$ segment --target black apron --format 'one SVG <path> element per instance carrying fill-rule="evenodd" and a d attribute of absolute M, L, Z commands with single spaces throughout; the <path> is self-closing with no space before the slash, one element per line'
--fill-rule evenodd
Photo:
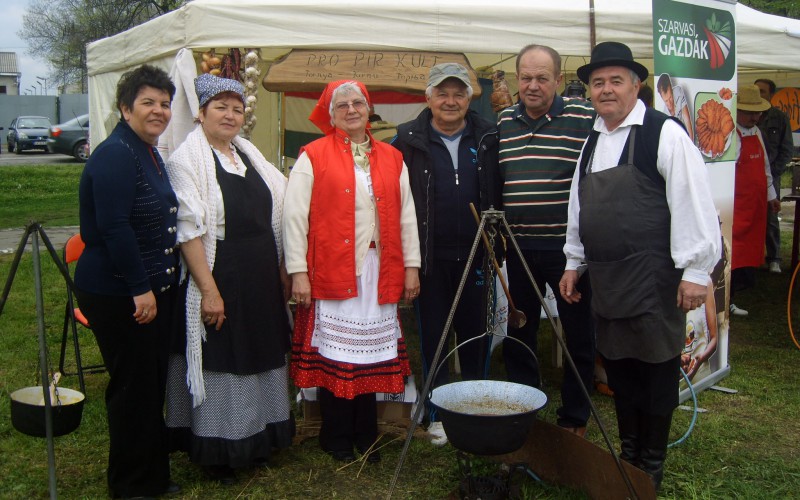
<path fill-rule="evenodd" d="M 597 350 L 608 359 L 632 358 L 651 363 L 659 363 L 678 356 L 684 346 L 685 328 L 685 313 L 676 306 L 677 291 L 683 272 L 675 267 L 670 251 L 670 213 L 664 186 L 658 184 L 634 164 L 635 139 L 638 126 L 633 126 L 628 137 L 627 150 L 627 163 L 623 163 L 624 150 L 618 166 L 599 172 L 590 172 L 597 136 L 588 144 L 584 154 L 590 154 L 587 174 L 581 177 L 579 188 L 580 211 L 579 235 L 584 247 L 593 290 L 592 307 L 596 320 Z"/>
<path fill-rule="evenodd" d="M 205 370 L 245 375 L 264 372 L 285 365 L 290 342 L 290 330 L 282 292 L 279 269 L 280 264 L 271 223 L 272 209 L 272 196 L 266 184 L 245 154 L 238 152 L 247 169 L 244 177 L 225 171 L 215 153 L 216 175 L 223 197 L 225 212 L 225 240 L 217 240 L 213 277 L 224 302 L 226 319 L 220 331 L 206 324 L 207 341 L 203 344 L 203 366 Z"/>

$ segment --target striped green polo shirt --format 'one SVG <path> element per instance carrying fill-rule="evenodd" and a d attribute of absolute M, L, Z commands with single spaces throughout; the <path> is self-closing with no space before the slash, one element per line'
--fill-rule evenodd
<path fill-rule="evenodd" d="M 556 95 L 548 113 L 536 120 L 529 117 L 521 103 L 503 110 L 498 117 L 500 171 L 504 181 L 503 192 L 503 205 L 508 223 L 521 248 L 536 250 L 562 250 L 565 241 L 570 187 L 575 167 L 585 140 L 592 129 L 595 117 L 595 112 L 590 102 L 580 98 L 566 98 Z"/>

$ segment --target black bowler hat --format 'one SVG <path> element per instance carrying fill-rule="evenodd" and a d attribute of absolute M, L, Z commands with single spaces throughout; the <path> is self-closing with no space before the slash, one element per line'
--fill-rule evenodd
<path fill-rule="evenodd" d="M 603 42 L 595 46 L 591 53 L 590 63 L 580 67 L 577 70 L 577 74 L 581 81 L 588 84 L 592 72 L 597 69 L 610 66 L 621 66 L 633 70 L 639 77 L 641 81 L 645 81 L 649 74 L 647 68 L 633 60 L 632 52 L 628 46 L 618 42 Z"/>

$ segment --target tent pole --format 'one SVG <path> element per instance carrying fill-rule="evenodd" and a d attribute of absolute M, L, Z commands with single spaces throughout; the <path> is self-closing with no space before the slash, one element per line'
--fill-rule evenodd
<path fill-rule="evenodd" d="M 589 12 L 590 34 L 590 53 L 592 49 L 593 50 L 596 44 L 596 32 L 595 13 L 595 9 L 594 0 L 590 0 L 589 3 L 590 7 Z"/>

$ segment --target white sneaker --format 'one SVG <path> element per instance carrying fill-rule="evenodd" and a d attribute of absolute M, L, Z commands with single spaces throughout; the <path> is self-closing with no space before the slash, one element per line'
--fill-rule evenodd
<path fill-rule="evenodd" d="M 769 263 L 769 272 L 778 274 L 781 273 L 780 263 L 773 261 Z"/>
<path fill-rule="evenodd" d="M 732 315 L 739 316 L 748 316 L 749 312 L 736 306 L 735 304 L 731 304 L 730 307 L 730 311 Z"/>
<path fill-rule="evenodd" d="M 431 443 L 435 446 L 444 446 L 448 441 L 445 431 L 443 427 L 442 423 L 437 421 L 430 424 L 427 431 L 431 439 Z"/>

